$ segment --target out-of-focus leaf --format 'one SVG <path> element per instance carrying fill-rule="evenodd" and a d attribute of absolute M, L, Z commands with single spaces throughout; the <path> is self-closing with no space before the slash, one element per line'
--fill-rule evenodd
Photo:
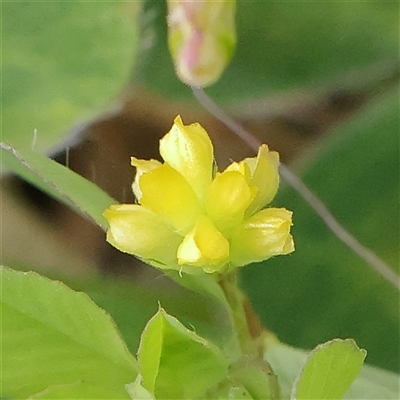
<path fill-rule="evenodd" d="M 349 400 L 358 398 L 363 399 L 395 399 L 400 398 L 400 376 L 389 371 L 365 365 L 362 369 L 359 375 L 349 389 L 343 399 L 349 399 Z"/>
<path fill-rule="evenodd" d="M 86 294 L 75 292 L 60 282 L 50 280 L 32 272 L 25 273 L 1 268 L 2 299 L 2 396 L 14 398 L 22 398 L 42 392 L 52 386 L 54 392 L 56 385 L 69 385 L 84 382 L 99 389 L 104 388 L 105 392 L 114 391 L 114 398 L 128 398 L 124 385 L 136 378 L 136 360 L 129 352 L 110 317 L 93 303 Z"/>
<path fill-rule="evenodd" d="M 180 274 L 179 272 L 170 270 L 165 270 L 166 274 L 176 281 L 180 285 L 201 294 L 206 294 L 216 299 L 223 304 L 227 306 L 227 303 L 221 288 L 217 283 L 215 276 L 211 275 L 200 275 Z"/>
<path fill-rule="evenodd" d="M 328 81 L 352 69 L 370 65 L 380 60 L 398 60 L 398 4 L 393 2 L 370 2 L 366 3 L 354 2 L 275 2 L 267 1 L 249 2 L 245 0 L 238 0 L 236 17 L 237 23 L 237 50 L 230 64 L 221 79 L 209 90 L 219 102 L 228 103 L 252 99 L 256 96 L 269 95 L 274 92 Z M 145 1 L 149 16 L 154 16 L 145 33 L 153 31 L 153 46 L 148 55 L 141 76 L 146 85 L 152 89 L 164 93 L 168 98 L 189 97 L 191 91 L 176 78 L 165 41 L 166 31 L 166 8 L 164 2 Z"/>
<path fill-rule="evenodd" d="M 27 399 L 29 400 L 44 399 L 51 400 L 80 399 L 89 399 L 87 400 L 96 399 L 106 399 L 115 400 L 115 394 L 114 390 L 107 388 L 102 387 L 98 385 L 94 385 L 84 382 L 79 381 L 74 383 L 61 385 L 57 385 L 51 386 L 41 392 L 31 396 Z M 126 395 L 125 397 L 121 397 L 121 399 L 128 398 Z"/>
<path fill-rule="evenodd" d="M 335 339 L 316 347 L 309 355 L 298 377 L 292 390 L 292 399 L 315 399 L 319 400 L 330 399 L 341 399 L 361 370 L 366 353 L 366 351 L 358 348 L 355 342 L 351 339 L 342 340 L 340 339 Z"/>
<path fill-rule="evenodd" d="M 215 385 L 228 375 L 228 361 L 212 344 L 186 328 L 175 318 L 167 314 L 164 310 L 160 309 L 145 327 L 142 335 L 138 353 L 139 371 L 141 378 L 141 385 L 158 398 L 178 399 L 203 397 L 209 388 Z"/>
<path fill-rule="evenodd" d="M 399 384 L 400 376 L 391 372 L 383 370 L 366 365 L 364 365 L 361 371 L 342 399 L 372 399 L 395 399 L 399 398 L 400 391 Z M 274 372 L 278 375 L 281 388 L 281 394 L 282 398 L 289 398 L 295 381 L 303 366 L 307 359 L 307 352 L 279 343 L 272 343 L 266 352 L 265 357 L 272 366 Z"/>
<path fill-rule="evenodd" d="M 136 354 L 139 345 L 141 333 L 149 320 L 157 311 L 160 303 L 168 313 L 175 315 L 186 326 L 195 330 L 198 334 L 214 343 L 221 348 L 227 348 L 233 332 L 232 323 L 225 306 L 211 297 L 197 292 L 185 289 L 170 281 L 167 277 L 159 276 L 155 279 L 151 279 L 144 285 L 132 282 L 124 277 L 115 278 L 77 277 L 68 277 L 53 273 L 51 279 L 60 279 L 73 289 L 87 293 L 93 301 L 110 314 L 121 332 L 131 352 Z M 132 315 L 134 315 L 135 322 L 132 324 Z"/>
<path fill-rule="evenodd" d="M 0 149 L 2 158 L 6 165 L 23 178 L 82 214 L 92 219 L 100 226 L 106 229 L 107 224 L 101 213 L 109 206 L 116 203 L 116 201 L 94 184 L 65 167 L 46 157 L 26 149 L 17 149 L 6 143 L 0 141 Z"/>
<path fill-rule="evenodd" d="M 278 335 L 281 340 L 301 348 L 310 348 L 333 337 L 353 337 L 359 346 L 367 350 L 369 363 L 399 372 L 399 296 L 397 290 L 335 237 L 296 192 L 289 188 L 283 188 L 274 203 L 292 210 L 294 223 L 293 232 L 296 250 L 292 255 L 273 259 L 243 269 L 243 283 L 254 303 L 254 307 L 261 316 L 264 324 Z M 324 202 L 341 223 L 365 245 L 369 247 L 395 270 L 399 268 L 399 135 L 399 90 L 369 106 L 353 120 L 339 128 L 323 141 L 309 156 L 302 175 L 306 183 Z"/>
<path fill-rule="evenodd" d="M 278 378 L 269 367 L 269 364 L 262 365 L 260 361 L 244 357 L 235 366 L 230 368 L 229 375 L 229 379 L 232 383 L 225 398 L 221 396 L 219 398 L 240 399 L 256 399 L 271 400 L 280 398 L 280 392 Z"/>
<path fill-rule="evenodd" d="M 36 150 L 41 151 L 47 149 L 57 141 L 66 129 L 79 119 L 92 117 L 114 100 L 128 79 L 131 71 L 137 42 L 137 28 L 135 24 L 140 6 L 140 1 L 133 2 L 51 1 L 40 2 L 36 1 L 20 2 L 16 1 L 2 2 L 2 120 L 3 140 L 11 142 L 18 146 L 32 143 L 34 130 L 37 129 Z"/>

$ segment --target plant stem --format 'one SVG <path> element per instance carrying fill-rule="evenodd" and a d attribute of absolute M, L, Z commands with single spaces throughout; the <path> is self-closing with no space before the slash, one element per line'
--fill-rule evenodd
<path fill-rule="evenodd" d="M 237 282 L 237 276 L 236 272 L 231 272 L 226 274 L 221 274 L 219 278 L 219 284 L 221 287 L 230 306 L 235 329 L 240 345 L 242 353 L 248 355 L 254 355 L 258 356 L 262 354 L 257 343 L 257 338 L 261 335 L 261 330 L 255 331 L 249 323 L 252 319 L 250 317 L 258 319 L 251 308 L 250 303 L 247 297 L 239 288 Z M 247 315 L 250 311 L 253 315 Z"/>
<path fill-rule="evenodd" d="M 240 289 L 238 285 L 238 280 L 236 271 L 219 275 L 218 282 L 224 293 L 230 309 L 236 334 L 239 342 L 242 355 L 234 367 L 241 383 L 252 396 L 254 398 L 265 398 L 266 392 L 269 399 L 279 399 L 279 388 L 277 377 L 274 373 L 269 363 L 264 359 L 265 347 L 266 342 L 265 337 L 268 333 L 262 326 L 258 317 L 255 313 L 247 296 Z M 261 371 L 262 379 L 257 378 L 257 373 L 250 373 L 255 370 Z"/>

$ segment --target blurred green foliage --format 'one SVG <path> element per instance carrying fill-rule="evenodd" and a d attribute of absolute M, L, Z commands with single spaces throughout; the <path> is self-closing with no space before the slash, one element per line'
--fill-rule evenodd
<path fill-rule="evenodd" d="M 225 398 L 234 393 L 248 394 L 247 398 L 269 398 L 266 377 L 249 359 L 232 367 L 226 380 L 228 361 L 218 349 L 194 332 L 192 327 L 188 330 L 175 318 L 160 310 L 146 325 L 138 351 L 139 362 L 129 353 L 124 341 L 107 314 L 95 305 L 86 294 L 75 292 L 60 282 L 50 280 L 32 272 L 26 273 L 1 267 L 0 275 L 3 292 L 1 303 L 4 326 L 2 339 L 4 364 L 2 370 L 3 382 L 0 395 L 4 398 L 66 399 L 100 399 L 129 398 L 124 389 L 129 382 L 131 398 L 147 398 L 148 393 L 140 384 L 164 397 L 185 398 L 191 394 L 202 395 L 217 383 L 207 398 Z M 298 382 L 300 391 L 318 392 L 321 398 L 326 391 L 344 392 L 361 366 L 365 351 L 359 350 L 352 341 L 341 342 L 336 340 L 319 347 L 311 353 L 310 367 Z M 365 366 L 344 398 L 394 398 L 398 381 L 397 375 Z M 279 375 L 283 398 L 288 398 L 295 378 L 299 373 L 308 354 L 281 344 L 272 339 L 266 355 Z M 130 285 L 130 291 L 121 290 L 127 283 L 119 281 L 119 288 L 114 284 L 114 295 L 109 291 L 111 280 L 91 282 L 107 299 L 119 297 L 134 300 L 124 320 L 125 324 L 130 325 L 128 339 L 132 333 L 132 328 L 137 328 L 146 322 L 141 318 L 150 311 L 146 306 L 145 298 L 157 299 L 158 292 L 144 293 L 142 289 Z M 184 299 L 189 301 L 189 309 L 193 306 L 194 297 L 190 295 Z M 136 353 L 139 337 L 139 330 L 136 340 L 132 353 Z M 134 382 L 138 369 L 142 380 Z M 175 311 L 182 307 L 175 299 Z M 90 288 L 90 282 L 86 280 L 86 290 Z M 253 395 L 262 392 L 262 397 Z M 176 351 L 182 348 L 186 351 Z"/>
<path fill-rule="evenodd" d="M 208 92 L 219 102 L 228 104 L 265 95 L 270 95 L 282 90 L 291 90 L 307 85 L 317 85 L 324 84 L 354 68 L 364 67 L 384 60 L 398 60 L 398 45 L 399 29 L 398 20 L 399 4 L 395 2 L 331 2 L 287 2 L 238 0 L 237 5 L 237 32 L 238 40 L 236 54 L 220 80 Z M 171 98 L 189 97 L 189 89 L 180 83 L 174 73 L 172 63 L 166 45 L 165 6 L 163 2 L 148 0 L 145 5 L 149 16 L 153 16 L 149 28 L 153 33 L 154 45 L 143 64 L 141 78 L 147 86 Z"/>
<path fill-rule="evenodd" d="M 367 362 L 399 372 L 399 296 L 397 290 L 335 237 L 292 188 L 283 188 L 273 204 L 286 207 L 294 212 L 293 234 L 295 239 L 296 251 L 290 256 L 276 258 L 244 269 L 242 274 L 244 287 L 254 302 L 255 310 L 259 312 L 265 325 L 275 332 L 281 340 L 301 348 L 310 348 L 333 337 L 354 338 L 359 346 L 368 350 Z M 365 245 L 375 252 L 394 269 L 399 272 L 399 219 L 399 90 L 371 105 L 355 119 L 340 127 L 322 142 L 307 156 L 308 160 L 302 174 L 305 182 L 325 203 L 340 222 Z"/>
<path fill-rule="evenodd" d="M 132 68 L 137 40 L 137 26 L 134 22 L 140 3 L 66 1 L 52 2 L 23 1 L 25 2 L 2 2 L 2 133 L 5 140 L 17 145 L 31 145 L 34 129 L 38 132 L 37 151 L 44 151 L 56 143 L 68 128 L 78 120 L 94 116 L 114 102 L 128 80 Z"/>

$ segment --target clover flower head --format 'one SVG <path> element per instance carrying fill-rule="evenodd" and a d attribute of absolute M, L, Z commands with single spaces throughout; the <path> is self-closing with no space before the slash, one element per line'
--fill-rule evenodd
<path fill-rule="evenodd" d="M 174 269 L 189 273 L 207 273 L 224 272 L 250 263 L 264 260 L 276 255 L 287 254 L 295 250 L 290 230 L 292 223 L 292 213 L 284 208 L 265 208 L 275 196 L 279 185 L 278 165 L 279 159 L 278 153 L 269 150 L 267 145 L 261 146 L 256 157 L 233 163 L 221 172 L 215 172 L 213 147 L 207 132 L 197 123 L 185 126 L 178 115 L 169 133 L 160 140 L 160 153 L 164 161 L 142 160 L 132 157 L 131 163 L 137 169 L 132 188 L 138 203 L 112 205 L 103 214 L 108 221 L 107 241 L 120 250 L 134 255 L 161 269 Z"/>

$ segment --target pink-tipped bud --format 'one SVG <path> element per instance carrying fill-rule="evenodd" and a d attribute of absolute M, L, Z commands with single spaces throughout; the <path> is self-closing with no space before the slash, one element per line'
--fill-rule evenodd
<path fill-rule="evenodd" d="M 167 0 L 168 10 L 168 43 L 178 77 L 185 83 L 191 86 L 200 87 L 209 86 L 217 81 L 232 57 L 236 43 L 235 24 L 234 20 L 235 10 L 235 0 L 221 0 L 217 1 L 211 0 L 183 0 L 179 1 Z"/>

